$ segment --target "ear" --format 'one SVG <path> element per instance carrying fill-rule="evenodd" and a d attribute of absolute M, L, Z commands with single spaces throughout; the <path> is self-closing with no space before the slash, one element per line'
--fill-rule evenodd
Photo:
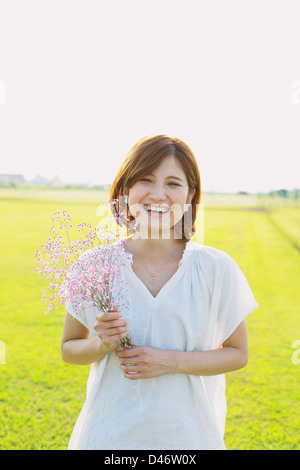
<path fill-rule="evenodd" d="M 125 187 L 124 185 L 122 194 L 123 202 L 124 203 L 127 210 L 128 215 L 130 215 L 131 214 L 129 208 L 129 189 L 126 185 Z"/>
<path fill-rule="evenodd" d="M 193 191 L 189 193 L 188 199 L 187 200 L 187 204 L 191 204 L 193 198 L 196 192 L 196 191 L 194 188 Z"/>

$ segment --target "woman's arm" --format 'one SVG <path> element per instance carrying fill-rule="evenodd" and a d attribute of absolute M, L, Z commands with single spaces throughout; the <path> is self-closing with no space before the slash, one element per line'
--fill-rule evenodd
<path fill-rule="evenodd" d="M 61 355 L 64 362 L 74 365 L 88 365 L 104 357 L 106 354 L 102 348 L 101 342 L 98 336 L 91 338 L 89 336 L 89 331 L 80 322 L 67 312 L 65 320 L 61 343 Z"/>
<path fill-rule="evenodd" d="M 223 344 L 221 348 L 209 351 L 198 351 L 186 352 L 176 351 L 174 365 L 174 370 L 178 373 L 182 373 L 194 375 L 199 375 L 203 376 L 216 375 L 228 372 L 242 368 L 246 366 L 248 361 L 248 343 L 246 322 L 244 320 L 236 329 L 233 333 Z"/>
<path fill-rule="evenodd" d="M 107 312 L 99 314 L 96 318 L 96 322 L 94 326 L 97 335 L 90 339 L 88 329 L 83 326 L 80 322 L 67 312 L 61 342 L 61 355 L 64 362 L 74 365 L 89 365 L 103 358 L 108 353 L 119 348 L 119 340 L 125 337 L 129 334 L 126 326 L 128 321 L 120 319 L 123 314 L 118 311 L 117 307 L 113 307 L 113 312 Z"/>
<path fill-rule="evenodd" d="M 193 351 L 189 352 L 181 351 L 167 350 L 145 346 L 134 346 L 123 351 L 117 351 L 115 354 L 119 357 L 121 364 L 121 368 L 125 377 L 132 380 L 157 377 L 161 375 L 173 373 L 178 373 L 201 376 L 216 375 L 239 369 L 247 365 L 248 357 L 248 349 L 247 330 L 245 321 L 243 321 L 234 332 L 223 344 L 221 348 L 215 350 L 205 351 Z"/>

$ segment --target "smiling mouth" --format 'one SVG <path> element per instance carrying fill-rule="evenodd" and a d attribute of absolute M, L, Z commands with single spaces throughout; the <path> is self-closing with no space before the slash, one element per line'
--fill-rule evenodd
<path fill-rule="evenodd" d="M 161 216 L 166 213 L 169 212 L 170 208 L 162 207 L 151 205 L 144 205 L 143 207 L 145 208 L 149 215 Z"/>

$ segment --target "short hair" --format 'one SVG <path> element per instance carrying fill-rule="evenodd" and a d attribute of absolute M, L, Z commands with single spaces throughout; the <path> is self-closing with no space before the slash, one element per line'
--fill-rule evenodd
<path fill-rule="evenodd" d="M 181 166 L 186 176 L 189 188 L 189 195 L 195 190 L 190 209 L 192 211 L 191 226 L 185 226 L 184 221 L 185 217 L 182 218 L 181 231 L 181 240 L 188 241 L 196 232 L 195 225 L 198 207 L 201 199 L 201 185 L 199 168 L 194 154 L 191 149 L 184 141 L 177 137 L 173 137 L 163 134 L 157 134 L 155 135 L 148 135 L 137 141 L 129 151 L 118 172 L 114 180 L 110 190 L 110 199 L 117 200 L 116 206 L 112 206 L 112 210 L 118 224 L 120 225 L 119 217 L 120 206 L 118 202 L 120 196 L 124 195 L 124 189 L 129 190 L 135 183 L 139 179 L 154 171 L 161 163 L 166 158 L 172 156 L 176 159 Z M 127 214 L 127 222 L 134 222 L 134 217 Z M 191 218 L 187 217 L 188 221 Z"/>

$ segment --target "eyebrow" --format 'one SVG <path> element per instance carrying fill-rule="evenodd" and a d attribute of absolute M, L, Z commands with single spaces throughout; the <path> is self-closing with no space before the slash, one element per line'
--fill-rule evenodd
<path fill-rule="evenodd" d="M 165 178 L 170 178 L 178 180 L 182 182 L 184 182 L 181 178 L 174 176 L 168 176 Z M 153 173 L 149 173 L 149 176 L 154 176 L 154 174 Z"/>

